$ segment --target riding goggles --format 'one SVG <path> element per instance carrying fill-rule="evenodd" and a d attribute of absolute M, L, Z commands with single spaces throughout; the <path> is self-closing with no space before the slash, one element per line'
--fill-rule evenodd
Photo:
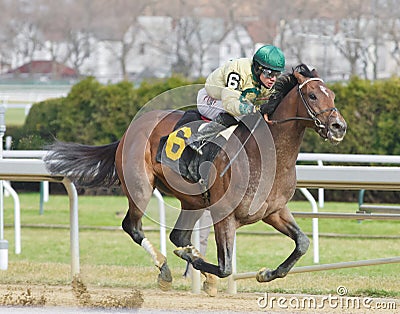
<path fill-rule="evenodd" d="M 266 78 L 270 78 L 277 77 L 282 73 L 279 71 L 274 71 L 266 68 L 262 70 L 262 75 Z"/>

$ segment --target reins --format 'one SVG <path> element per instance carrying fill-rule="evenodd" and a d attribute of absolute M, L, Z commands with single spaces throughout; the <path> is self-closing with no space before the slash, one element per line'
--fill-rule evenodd
<path fill-rule="evenodd" d="M 303 117 L 293 117 L 280 120 L 269 120 L 268 116 L 266 115 L 267 116 L 266 121 L 268 124 L 272 125 L 284 123 L 295 120 L 313 121 L 315 121 L 311 118 Z"/>
<path fill-rule="evenodd" d="M 335 111 L 339 111 L 334 107 L 325 109 L 317 113 L 313 110 L 304 97 L 304 94 L 300 91 L 305 85 L 311 81 L 319 81 L 323 82 L 322 78 L 309 78 L 303 82 L 304 83 L 299 84 L 297 89 L 303 104 L 305 107 L 310 117 L 292 117 L 280 120 L 269 120 L 267 114 L 265 121 L 271 125 L 284 123 L 295 120 L 309 121 L 313 121 L 319 130 L 318 133 L 319 133 L 326 127 L 322 123 L 318 118 L 318 116 L 326 112 Z M 253 134 L 256 128 L 259 124 L 262 119 L 261 114 L 260 116 L 251 130 L 248 136 L 241 146 L 237 152 L 225 167 L 219 176 L 221 177 L 225 174 L 239 154 L 249 139 Z"/>
<path fill-rule="evenodd" d="M 220 176 L 221 177 L 224 175 L 231 166 L 234 161 L 239 155 L 239 154 L 246 144 L 250 138 L 253 134 L 255 130 L 258 126 L 261 121 L 262 119 L 263 121 L 262 115 L 259 114 L 256 122 L 251 129 L 249 134 L 245 140 L 241 145 L 239 149 L 234 156 L 230 159 L 229 163 L 225 167 L 221 173 Z"/>
<path fill-rule="evenodd" d="M 299 84 L 297 89 L 303 104 L 305 107 L 310 117 L 292 117 L 280 120 L 269 120 L 267 116 L 266 122 L 271 125 L 284 123 L 295 120 L 309 121 L 313 121 L 317 127 L 321 129 L 326 128 L 318 118 L 318 116 L 326 112 L 333 111 L 339 111 L 334 107 L 325 109 L 317 113 L 311 108 L 307 101 L 304 97 L 304 95 L 301 91 L 301 90 L 305 85 L 311 81 L 319 81 L 323 82 L 324 81 L 320 78 L 314 77 L 316 78 L 309 78 L 303 82 L 304 83 Z"/>

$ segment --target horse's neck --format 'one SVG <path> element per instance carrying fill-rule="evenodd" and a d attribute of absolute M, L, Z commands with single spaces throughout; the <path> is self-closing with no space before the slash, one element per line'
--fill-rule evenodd
<path fill-rule="evenodd" d="M 304 128 L 300 129 L 295 127 L 289 127 L 287 128 L 282 128 L 280 133 L 275 136 L 274 135 L 277 162 L 277 165 L 281 164 L 287 167 L 294 167 L 297 159 L 304 134 Z"/>
<path fill-rule="evenodd" d="M 270 129 L 275 143 L 277 163 L 277 169 L 288 168 L 294 168 L 303 138 L 305 129 L 304 123 L 300 121 L 292 121 L 274 125 Z M 281 120 L 298 116 L 298 107 L 300 100 L 295 87 L 281 102 L 274 113 L 273 120 Z"/>

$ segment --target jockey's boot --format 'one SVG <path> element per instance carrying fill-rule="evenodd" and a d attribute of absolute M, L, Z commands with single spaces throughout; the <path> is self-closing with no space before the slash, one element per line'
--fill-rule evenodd
<path fill-rule="evenodd" d="M 197 132 L 197 133 L 192 135 L 189 140 L 191 141 L 188 144 L 191 148 L 199 154 L 202 155 L 203 153 L 201 148 L 205 145 L 206 142 L 214 138 L 222 131 L 226 128 L 232 125 L 237 123 L 237 120 L 227 113 L 220 113 L 215 119 L 211 121 Z"/>
<path fill-rule="evenodd" d="M 203 153 L 201 147 L 208 141 L 214 138 L 218 135 L 218 133 L 225 129 L 225 126 L 213 120 L 214 121 L 211 121 L 202 128 L 196 133 L 191 136 L 190 141 L 188 144 L 191 148 L 199 154 L 202 155 Z"/>

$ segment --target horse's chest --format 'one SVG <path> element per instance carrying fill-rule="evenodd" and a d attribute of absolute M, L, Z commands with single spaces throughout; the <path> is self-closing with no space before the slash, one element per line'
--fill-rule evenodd
<path fill-rule="evenodd" d="M 256 180 L 248 182 L 247 190 L 238 209 L 237 213 L 240 218 L 247 223 L 253 223 L 262 219 L 269 214 L 283 208 L 292 197 L 295 191 L 296 185 L 296 178 L 295 167 L 288 167 L 277 165 L 275 175 L 269 174 L 267 177 L 257 174 L 261 180 Z"/>
<path fill-rule="evenodd" d="M 251 224 L 256 222 L 260 220 L 264 217 L 267 206 L 266 208 L 265 198 L 262 200 L 258 200 L 254 198 L 254 194 L 248 194 L 244 196 L 239 206 L 236 208 L 235 213 L 236 218 L 244 224 Z"/>
<path fill-rule="evenodd" d="M 293 197 L 296 187 L 296 177 L 294 169 L 287 169 L 287 171 L 283 171 L 276 175 L 274 183 L 270 192 L 267 198 L 267 203 L 270 205 L 268 210 L 272 210 L 286 205 L 289 200 Z"/>
<path fill-rule="evenodd" d="M 256 211 L 252 213 L 250 212 L 248 208 L 244 207 L 239 207 L 241 208 L 236 209 L 235 214 L 236 218 L 241 224 L 242 225 L 252 224 L 257 222 L 261 220 L 265 215 L 266 207 L 263 206 Z"/>
<path fill-rule="evenodd" d="M 275 189 L 282 192 L 282 193 L 287 192 L 291 193 L 295 189 L 296 185 L 296 173 L 295 166 L 291 167 L 281 167 L 277 166 L 277 169 L 273 186 L 273 189 Z"/>

